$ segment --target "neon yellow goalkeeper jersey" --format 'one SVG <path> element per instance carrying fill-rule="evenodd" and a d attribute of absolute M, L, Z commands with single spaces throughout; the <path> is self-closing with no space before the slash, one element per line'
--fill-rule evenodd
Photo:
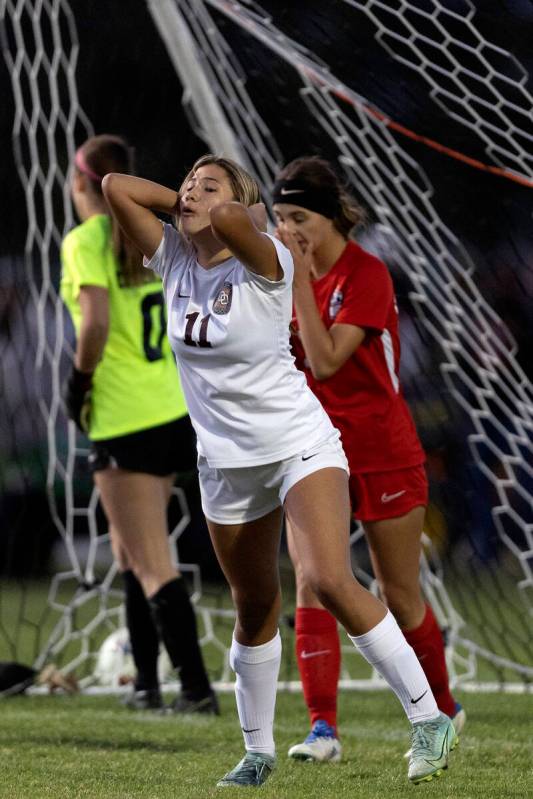
<path fill-rule="evenodd" d="M 153 281 L 137 286 L 121 287 L 119 281 L 119 265 L 111 246 L 111 219 L 105 215 L 95 215 L 68 233 L 63 242 L 61 250 L 62 272 L 60 292 L 72 318 L 77 336 L 81 325 L 81 311 L 79 303 L 80 286 L 89 285 L 106 288 L 109 296 L 109 332 L 103 356 L 94 374 L 92 395 L 89 437 L 93 440 L 112 438 L 163 424 L 184 416 L 187 412 L 176 365 L 166 336 L 166 315 L 161 283 L 155 275 Z"/>

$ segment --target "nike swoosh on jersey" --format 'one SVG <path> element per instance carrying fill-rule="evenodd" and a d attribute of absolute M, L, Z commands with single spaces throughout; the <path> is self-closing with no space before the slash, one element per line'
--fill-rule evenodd
<path fill-rule="evenodd" d="M 301 652 L 301 655 L 302 659 L 308 659 L 314 657 L 331 653 L 331 650 L 322 650 L 307 652 L 305 650 Z"/>
<path fill-rule="evenodd" d="M 282 195 L 286 195 L 298 193 L 304 193 L 304 190 L 296 189 L 289 190 L 282 187 L 281 192 Z"/>
<path fill-rule="evenodd" d="M 387 494 L 385 491 L 381 496 L 381 502 L 383 503 L 387 503 L 401 496 L 406 493 L 406 490 L 402 490 L 393 494 Z"/>

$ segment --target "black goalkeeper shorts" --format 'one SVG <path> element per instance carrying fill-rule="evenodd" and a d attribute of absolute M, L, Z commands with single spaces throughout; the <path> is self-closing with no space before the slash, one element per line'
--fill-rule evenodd
<path fill-rule="evenodd" d="M 175 473 L 189 472 L 196 469 L 197 456 L 196 443 L 196 436 L 188 415 L 177 420 L 155 427 L 109 439 L 92 442 L 88 460 L 91 473 L 104 470 L 110 467 L 159 476 L 165 476 Z"/>

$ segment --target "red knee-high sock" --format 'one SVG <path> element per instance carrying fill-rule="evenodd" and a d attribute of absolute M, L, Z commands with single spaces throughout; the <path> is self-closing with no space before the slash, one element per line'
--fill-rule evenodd
<path fill-rule="evenodd" d="M 336 619 L 325 609 L 305 608 L 297 608 L 295 621 L 297 658 L 305 699 L 309 712 L 312 726 L 318 719 L 323 719 L 336 730 L 337 720 L 337 691 L 340 668 L 340 644 Z"/>
<path fill-rule="evenodd" d="M 403 630 L 404 636 L 415 652 L 425 673 L 440 710 L 451 717 L 455 714 L 455 701 L 450 691 L 448 674 L 445 659 L 444 642 L 443 637 L 430 605 L 426 605 L 426 614 L 420 626 L 413 630 Z"/>

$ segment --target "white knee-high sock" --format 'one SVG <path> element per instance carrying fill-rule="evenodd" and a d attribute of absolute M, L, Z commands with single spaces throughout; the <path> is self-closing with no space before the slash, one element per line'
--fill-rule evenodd
<path fill-rule="evenodd" d="M 383 676 L 400 701 L 411 723 L 424 721 L 435 718 L 439 715 L 439 710 L 425 674 L 412 648 L 407 642 L 393 615 L 388 611 L 386 617 L 367 633 L 359 636 L 349 636 L 356 647 L 370 664 Z"/>
<path fill-rule="evenodd" d="M 266 753 L 273 756 L 275 752 L 273 729 L 277 684 L 281 658 L 281 640 L 279 630 L 272 640 L 264 644 L 253 647 L 244 646 L 233 639 L 230 651 L 230 665 L 236 675 L 235 693 L 239 718 L 247 751 Z"/>

